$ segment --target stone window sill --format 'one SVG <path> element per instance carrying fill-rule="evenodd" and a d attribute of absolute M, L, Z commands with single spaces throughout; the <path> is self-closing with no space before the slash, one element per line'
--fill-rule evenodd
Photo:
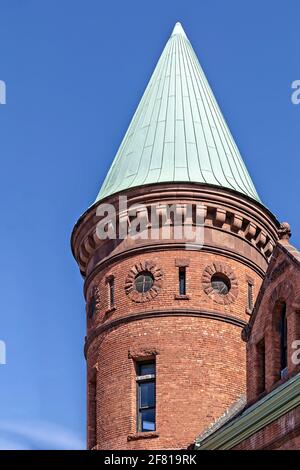
<path fill-rule="evenodd" d="M 116 307 L 114 306 L 109 308 L 108 308 L 105 313 L 105 315 L 107 315 L 111 313 L 116 310 Z"/>
<path fill-rule="evenodd" d="M 116 309 L 115 305 L 114 307 L 112 307 L 106 310 L 104 315 L 103 322 L 104 322 L 110 318 L 112 314 Z"/>
<path fill-rule="evenodd" d="M 190 296 L 188 295 L 180 295 L 178 294 L 174 296 L 175 300 L 190 300 Z"/>
<path fill-rule="evenodd" d="M 127 437 L 127 441 L 133 441 L 143 439 L 158 438 L 159 436 L 160 435 L 156 432 L 136 432 L 138 433 L 133 433 L 128 435 Z"/>

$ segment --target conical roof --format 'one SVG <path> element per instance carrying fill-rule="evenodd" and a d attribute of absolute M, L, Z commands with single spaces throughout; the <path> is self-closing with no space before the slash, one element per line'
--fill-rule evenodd
<path fill-rule="evenodd" d="M 114 160 L 97 197 L 96 201 L 122 190 L 144 185 L 165 182 L 190 182 L 214 185 L 235 190 L 259 201 L 258 195 L 241 156 L 192 47 L 180 23 L 177 23 L 164 49 Z"/>

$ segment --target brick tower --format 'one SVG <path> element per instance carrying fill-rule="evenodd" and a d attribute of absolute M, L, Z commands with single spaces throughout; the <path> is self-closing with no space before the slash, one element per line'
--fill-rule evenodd
<path fill-rule="evenodd" d="M 246 323 L 267 268 L 269 259 L 278 236 L 278 221 L 261 203 L 238 149 L 228 128 L 190 43 L 178 22 L 167 43 L 98 196 L 95 202 L 79 219 L 72 233 L 72 250 L 85 280 L 84 289 L 87 306 L 87 333 L 85 347 L 87 367 L 88 419 L 88 449 L 152 449 L 185 448 L 230 405 L 245 392 L 245 346 L 241 338 L 241 329 Z M 201 243 L 195 243 L 177 230 L 182 222 L 202 234 Z M 138 235 L 132 235 L 139 220 Z"/>

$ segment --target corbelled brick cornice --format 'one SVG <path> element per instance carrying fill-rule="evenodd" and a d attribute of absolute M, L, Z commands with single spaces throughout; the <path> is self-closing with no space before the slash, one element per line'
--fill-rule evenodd
<path fill-rule="evenodd" d="M 119 193 L 105 199 L 94 205 L 82 215 L 74 228 L 71 241 L 73 254 L 79 265 L 82 274 L 85 278 L 96 266 L 91 261 L 97 251 L 97 262 L 101 263 L 119 253 L 134 248 L 126 245 L 126 240 L 99 240 L 96 231 L 97 223 L 102 219 L 95 214 L 100 203 L 111 204 L 115 207 L 117 218 L 121 215 L 129 227 L 132 219 L 130 213 L 121 214 L 119 207 L 119 196 L 128 196 L 128 207 L 138 204 L 142 205 L 143 215 L 147 220 L 149 230 L 151 230 L 151 210 L 157 208 L 161 216 L 167 215 L 167 205 L 181 204 L 183 208 L 187 204 L 201 204 L 204 218 L 204 228 L 208 230 L 217 230 L 224 234 L 230 234 L 233 239 L 238 239 L 258 252 L 261 257 L 261 265 L 268 262 L 278 238 L 279 223 L 269 210 L 259 203 L 247 197 L 233 191 L 212 186 L 188 183 L 180 184 L 158 184 L 147 187 L 137 188 Z M 137 247 L 146 249 L 153 244 L 153 240 L 138 241 Z M 178 240 L 159 240 L 160 244 L 164 243 L 170 246 Z M 191 225 L 196 225 L 195 215 L 192 216 Z M 205 251 L 207 243 L 205 243 L 203 248 Z"/>

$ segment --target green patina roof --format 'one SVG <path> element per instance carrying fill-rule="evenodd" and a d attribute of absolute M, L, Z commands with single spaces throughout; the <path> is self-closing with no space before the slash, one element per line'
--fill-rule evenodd
<path fill-rule="evenodd" d="M 99 193 L 96 201 L 122 190 L 147 184 L 166 182 L 189 182 L 210 184 L 232 189 L 258 200 L 260 200 L 237 147 L 191 45 L 180 23 L 177 23 L 165 47 L 147 87 Z"/>

